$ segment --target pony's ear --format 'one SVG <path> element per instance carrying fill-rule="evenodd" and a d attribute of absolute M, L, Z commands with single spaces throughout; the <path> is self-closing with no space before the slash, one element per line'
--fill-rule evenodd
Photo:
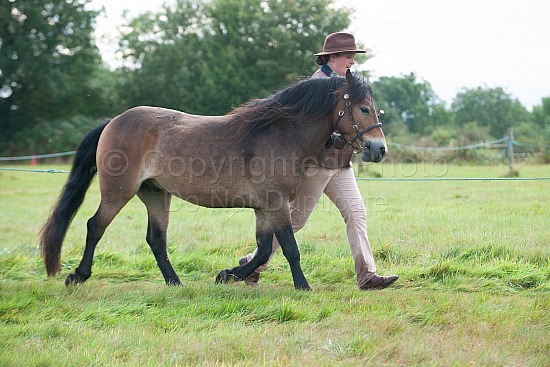
<path fill-rule="evenodd" d="M 350 88 L 353 88 L 353 86 L 357 86 L 360 82 L 361 84 L 361 79 L 357 76 L 359 75 L 354 73 L 349 69 L 347 69 L 346 74 L 346 82 Z"/>
<path fill-rule="evenodd" d="M 347 69 L 346 74 L 346 82 L 350 87 L 355 85 L 358 83 L 358 79 L 354 73 L 349 69 Z"/>

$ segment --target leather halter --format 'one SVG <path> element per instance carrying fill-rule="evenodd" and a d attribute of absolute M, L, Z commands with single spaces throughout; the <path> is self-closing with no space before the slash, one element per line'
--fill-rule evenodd
<path fill-rule="evenodd" d="M 355 121 L 354 120 L 349 93 L 345 92 L 343 96 L 344 101 L 344 105 L 343 109 L 338 112 L 338 116 L 339 116 L 334 125 L 335 132 L 337 130 L 338 126 L 342 118 L 345 114 L 344 108 L 349 107 L 348 108 L 350 122 L 352 123 L 352 127 L 356 134 L 350 141 L 347 141 L 342 137 L 346 144 L 351 146 L 352 143 L 359 139 L 361 147 L 365 148 L 367 144 L 363 136 L 365 134 L 371 130 L 382 126 L 382 123 L 379 122 L 368 127 L 360 131 Z M 359 152 L 354 149 L 354 154 Z"/>

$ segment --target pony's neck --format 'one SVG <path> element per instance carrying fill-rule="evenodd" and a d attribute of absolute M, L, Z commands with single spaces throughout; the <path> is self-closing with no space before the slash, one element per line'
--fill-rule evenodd
<path fill-rule="evenodd" d="M 304 121 L 296 126 L 295 135 L 295 139 L 301 151 L 300 152 L 296 151 L 295 153 L 300 156 L 301 162 L 317 157 L 324 147 L 327 141 L 334 130 L 333 124 L 331 119 L 328 117 L 322 120 Z"/>

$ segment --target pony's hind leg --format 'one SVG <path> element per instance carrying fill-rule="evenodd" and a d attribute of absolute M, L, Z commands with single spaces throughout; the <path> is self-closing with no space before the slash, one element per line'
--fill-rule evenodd
<path fill-rule="evenodd" d="M 145 205 L 148 213 L 148 224 L 146 240 L 150 247 L 155 257 L 158 266 L 164 278 L 167 285 L 177 285 L 181 284 L 180 280 L 174 270 L 169 260 L 167 252 L 167 229 L 169 221 L 171 194 L 146 180 L 142 185 L 137 194 Z"/>
<path fill-rule="evenodd" d="M 89 219 L 87 223 L 87 229 L 86 244 L 83 257 L 79 265 L 74 272 L 67 277 L 65 283 L 66 285 L 82 283 L 86 281 L 91 275 L 91 271 L 94 253 L 97 244 L 102 237 L 106 229 L 115 217 L 130 199 L 117 198 L 115 201 L 112 198 L 104 199 L 103 196 L 99 207 L 94 216 Z"/>

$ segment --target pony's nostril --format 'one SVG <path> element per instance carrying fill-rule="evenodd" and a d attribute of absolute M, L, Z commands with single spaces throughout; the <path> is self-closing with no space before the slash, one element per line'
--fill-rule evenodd
<path fill-rule="evenodd" d="M 383 156 L 387 155 L 386 154 L 386 150 L 385 146 L 382 146 L 380 149 L 380 154 Z"/>

